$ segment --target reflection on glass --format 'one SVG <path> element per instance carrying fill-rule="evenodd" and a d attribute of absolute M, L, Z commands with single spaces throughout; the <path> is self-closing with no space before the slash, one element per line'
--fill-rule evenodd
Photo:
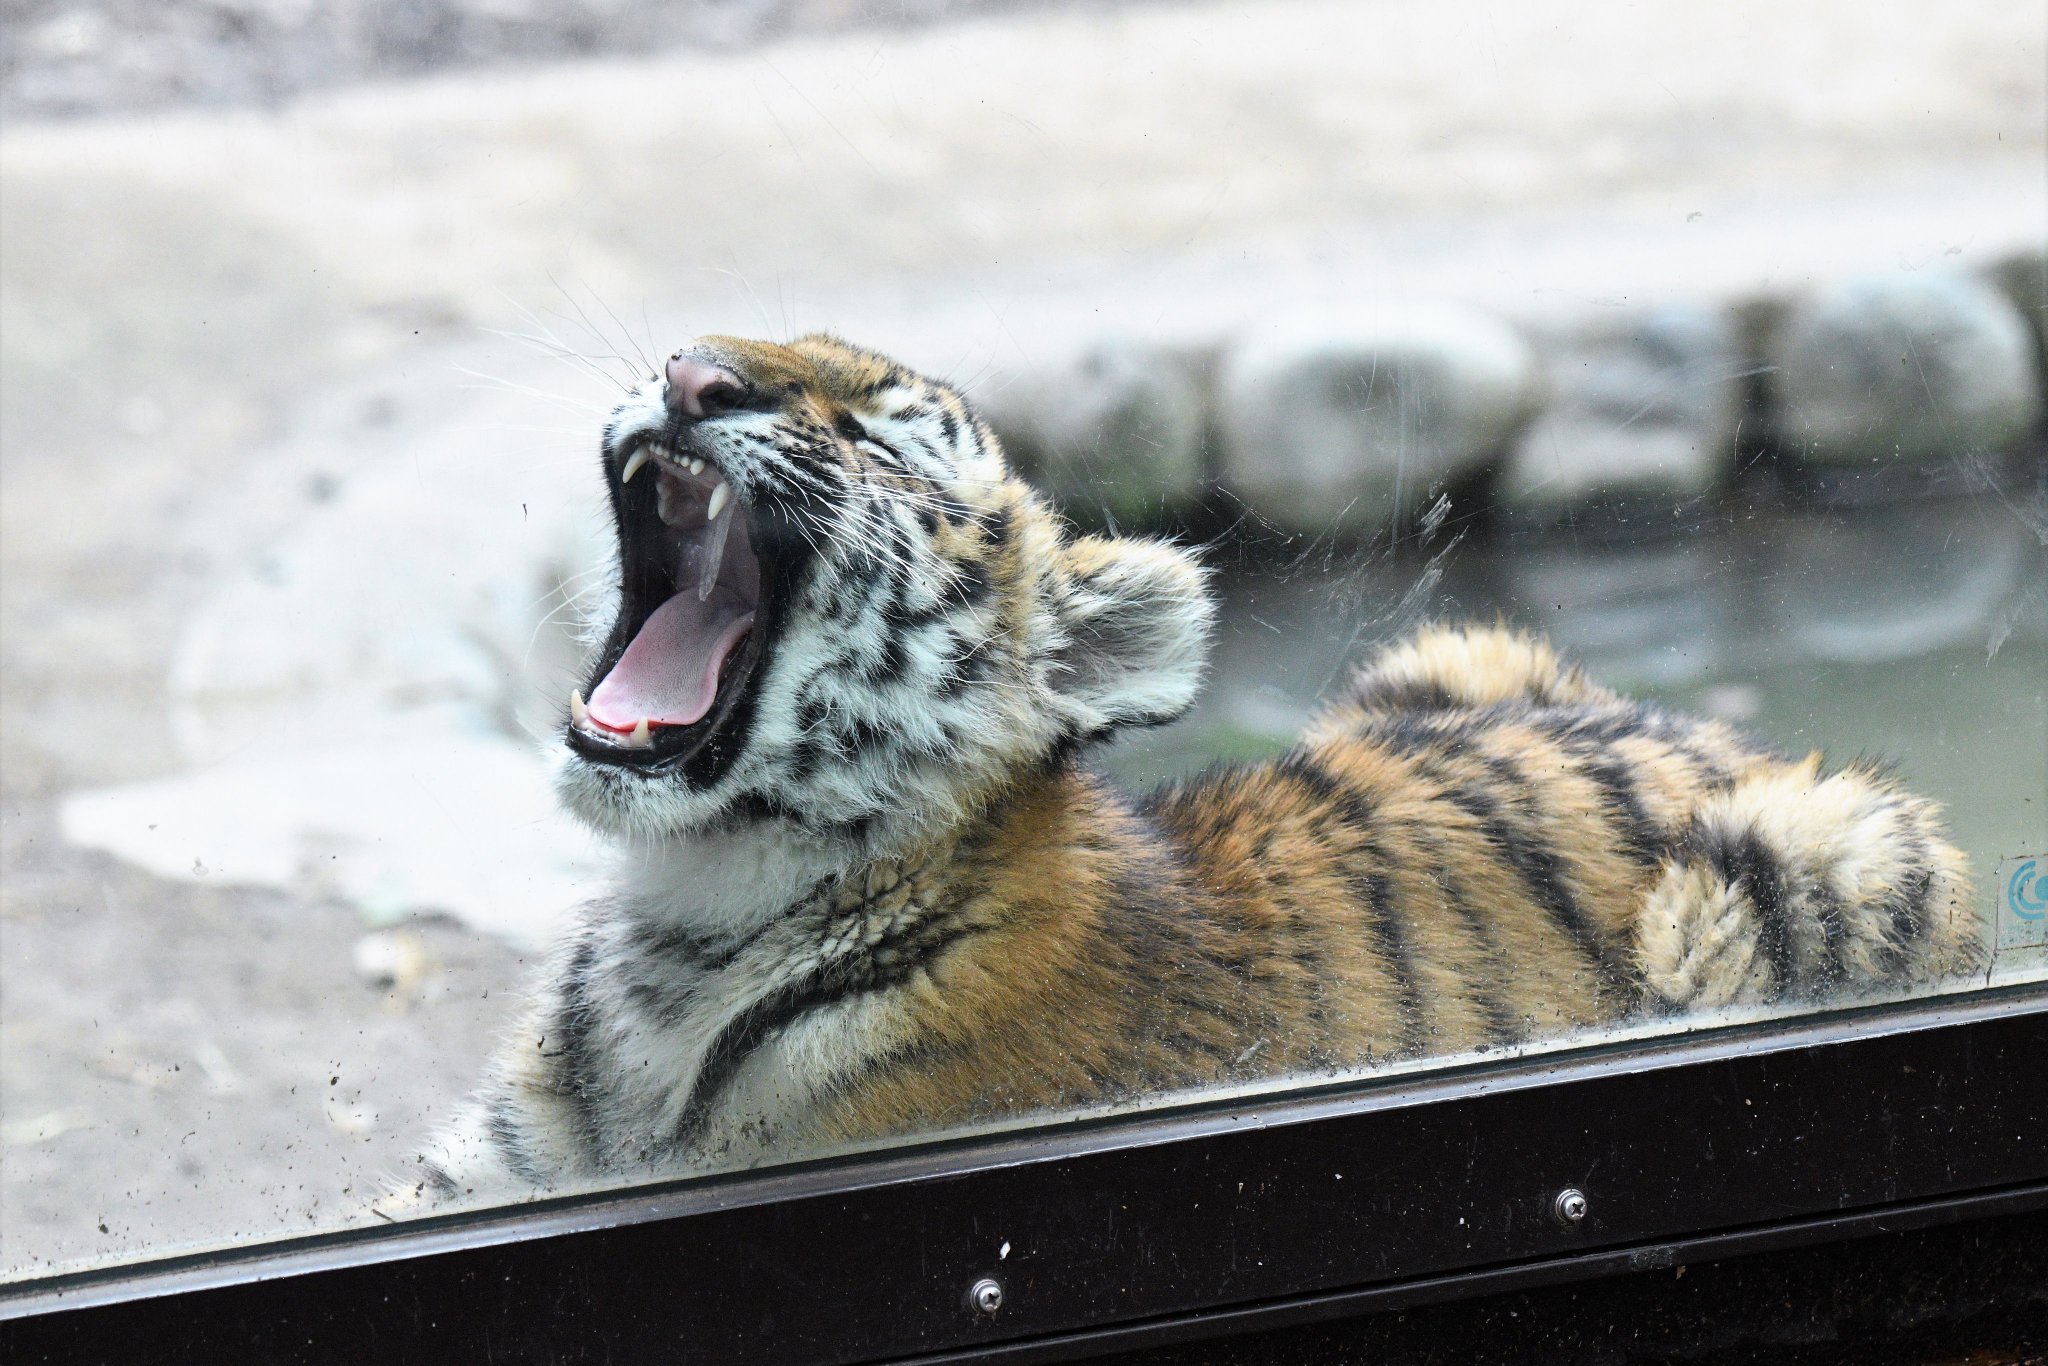
<path fill-rule="evenodd" d="M 2041 443 L 2042 20 L 1988 0 L 1895 26 L 1848 5 L 1578 18 L 1569 5 L 1218 4 L 1052 9 L 836 33 L 829 5 L 787 5 L 775 42 L 647 57 L 654 7 L 619 5 L 591 64 L 465 69 L 471 57 L 576 44 L 475 14 L 437 37 L 265 18 L 228 46 L 63 13 L 8 20 L 23 60 L 4 73 L 0 567 L 0 1266 L 11 1276 L 930 1134 L 1289 1087 L 2040 973 L 2032 908 L 2048 848 L 2048 506 Z M 693 351 L 674 410 L 660 382 L 672 339 L 725 331 L 789 341 L 820 325 L 884 349 L 938 387 L 835 352 Z M 123 114 L 177 90 L 272 98 L 327 85 L 280 107 Z M 432 67 L 433 81 L 352 88 L 350 72 Z M 353 54 L 316 74 L 300 58 L 331 39 Z"/>

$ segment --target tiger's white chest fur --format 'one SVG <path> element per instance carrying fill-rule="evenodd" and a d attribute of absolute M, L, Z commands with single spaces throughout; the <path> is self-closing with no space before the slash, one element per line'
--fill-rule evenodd
<path fill-rule="evenodd" d="M 775 931 L 830 871 L 831 861 L 796 841 L 754 832 L 663 843 L 626 854 L 617 893 L 588 911 L 579 949 L 589 959 L 577 986 L 596 1066 L 578 1082 L 608 1162 L 666 1158 L 686 1131 L 690 1153 L 708 1155 L 704 1145 L 730 1146 L 745 1114 L 757 1130 L 773 1127 L 803 1101 L 794 1077 L 779 1085 L 776 1068 L 763 1074 L 762 1065 L 779 1052 L 780 1039 L 756 1040 L 743 1087 L 738 1074 L 725 1079 L 713 1098 L 699 1090 L 722 1036 L 742 1018 L 817 969 L 818 946 Z"/>
<path fill-rule="evenodd" d="M 575 1056 L 575 1073 L 555 1081 L 593 1170 L 735 1165 L 774 1148 L 795 1121 L 889 1045 L 890 993 L 910 978 L 919 948 L 945 938 L 947 913 L 917 899 L 913 879 L 884 873 L 852 888 L 831 876 L 846 865 L 843 850 L 759 830 L 669 843 L 629 855 L 617 893 L 587 910 L 559 965 L 543 1012 L 576 1034 L 536 1045 L 542 1057 Z"/>

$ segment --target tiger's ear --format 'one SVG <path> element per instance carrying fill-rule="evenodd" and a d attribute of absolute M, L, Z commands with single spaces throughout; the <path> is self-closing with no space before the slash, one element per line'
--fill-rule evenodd
<path fill-rule="evenodd" d="M 1187 553 L 1163 542 L 1092 537 L 1078 538 L 1065 548 L 1066 583 L 1055 607 L 1066 641 L 1055 651 L 1053 686 L 1080 711 L 1079 719 L 1090 735 L 1122 727 L 1159 725 L 1176 719 L 1188 709 L 1198 692 L 1215 614 L 1199 564 Z"/>

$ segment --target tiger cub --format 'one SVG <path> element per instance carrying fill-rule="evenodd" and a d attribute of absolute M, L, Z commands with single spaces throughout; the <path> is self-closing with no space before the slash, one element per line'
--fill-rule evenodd
<path fill-rule="evenodd" d="M 602 454 L 618 547 L 616 615 L 564 726 L 557 787 L 569 810 L 618 844 L 617 883 L 567 930 L 534 1005 L 461 1120 L 422 1157 L 420 1198 L 508 1194 L 1172 1090 L 1494 1046 L 1664 1012 L 1892 986 L 1977 970 L 1985 947 L 1964 867 L 1932 807 L 1869 766 L 1787 760 L 1723 725 L 1630 701 L 1591 682 L 1539 640 L 1500 628 L 1430 628 L 1372 659 L 1287 755 L 1131 797 L 1088 770 L 1082 754 L 1118 730 L 1173 721 L 1195 698 L 1214 610 L 1192 557 L 1162 542 L 1071 535 L 1034 491 L 1007 472 L 993 434 L 953 389 L 826 335 L 785 345 L 712 337 L 679 352 L 609 419 Z"/>

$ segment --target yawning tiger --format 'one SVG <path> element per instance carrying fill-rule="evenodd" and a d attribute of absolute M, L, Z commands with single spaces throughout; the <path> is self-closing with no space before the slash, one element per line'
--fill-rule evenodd
<path fill-rule="evenodd" d="M 1664 712 L 1598 687 L 1536 639 L 1500 628 L 1430 628 L 1372 659 L 1287 755 L 1135 797 L 1085 766 L 1088 747 L 1122 729 L 1172 721 L 1195 698 L 1214 611 L 1195 560 L 1165 542 L 1072 535 L 1037 493 L 1006 470 L 996 439 L 955 390 L 832 337 L 780 344 L 711 337 L 678 353 L 610 418 L 602 460 L 617 528 L 618 594 L 612 627 L 568 710 L 558 787 L 569 809 L 620 845 L 617 886 L 580 912 L 542 982 L 538 1000 L 463 1119 L 423 1156 L 422 1195 L 506 1194 L 1184 1088 L 1503 1044 L 1658 1012 L 1888 987 L 1979 969 L 1985 947 L 1962 861 L 1934 810 L 1871 767 L 1786 759 L 1715 721 Z"/>

